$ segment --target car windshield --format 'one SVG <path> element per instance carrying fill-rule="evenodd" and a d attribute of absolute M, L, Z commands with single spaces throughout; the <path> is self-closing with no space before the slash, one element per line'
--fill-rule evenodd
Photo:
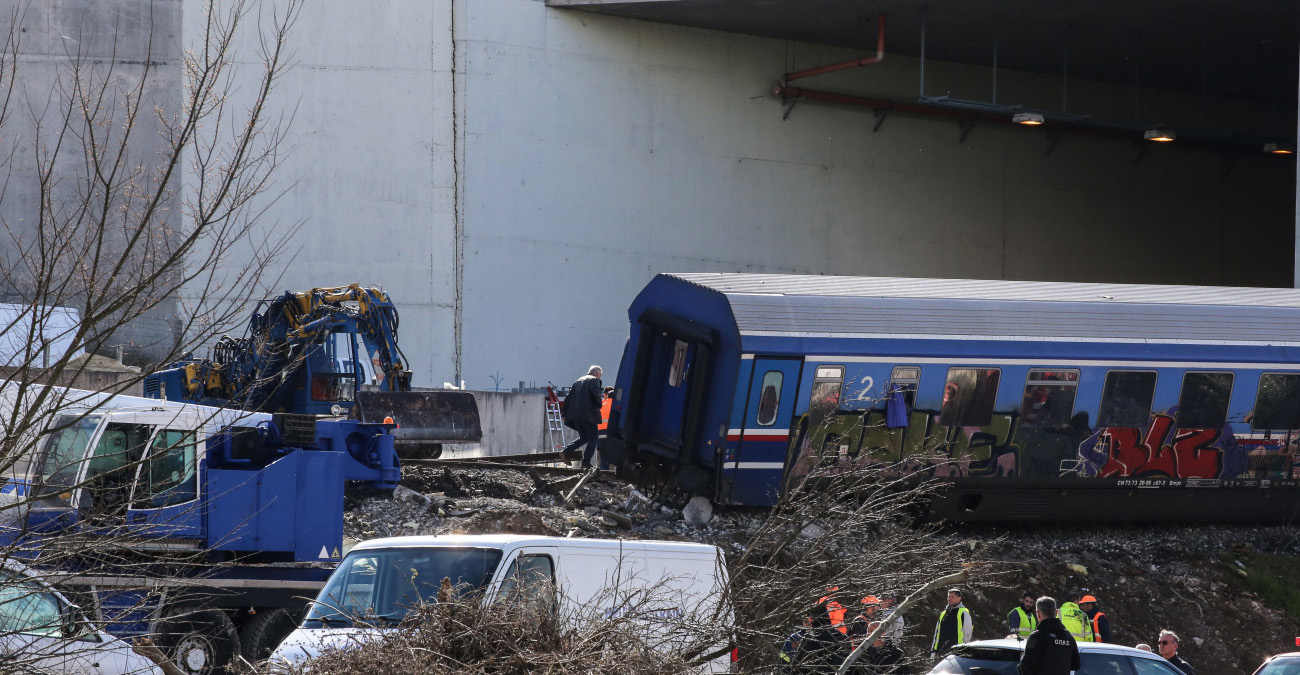
<path fill-rule="evenodd" d="M 43 444 L 35 473 L 34 496 L 42 498 L 58 495 L 76 484 L 78 474 L 90 440 L 101 419 L 97 416 L 59 416 L 51 427 L 53 430 Z"/>
<path fill-rule="evenodd" d="M 1300 656 L 1289 656 L 1275 658 L 1264 664 L 1254 675 L 1300 675 Z"/>
<path fill-rule="evenodd" d="M 303 627 L 349 626 L 358 621 L 374 624 L 393 624 L 404 618 L 408 609 L 422 602 L 436 602 L 442 579 L 447 578 L 458 591 L 463 593 L 482 589 L 490 579 L 502 557 L 501 550 L 488 548 L 428 547 L 350 551 L 329 579 L 307 614 Z"/>

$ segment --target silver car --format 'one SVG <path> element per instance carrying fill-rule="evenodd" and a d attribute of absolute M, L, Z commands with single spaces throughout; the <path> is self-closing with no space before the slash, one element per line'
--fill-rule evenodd
<path fill-rule="evenodd" d="M 163 675 L 159 667 L 133 651 L 129 645 L 97 629 L 89 623 L 79 609 L 32 571 L 14 561 L 0 562 L 0 672 L 33 672 L 74 675 Z"/>
<path fill-rule="evenodd" d="M 930 675 L 1017 675 L 1017 668 L 1025 642 L 1013 639 L 975 641 L 955 646 L 930 671 Z M 1119 645 L 1106 643 L 1079 642 L 1081 667 L 1074 675 L 1182 675 L 1181 671 L 1157 654 Z"/>
<path fill-rule="evenodd" d="M 1289 652 L 1275 655 L 1269 658 L 1255 671 L 1254 675 L 1300 675 L 1300 652 Z M 1300 639 L 1296 642 L 1300 646 Z"/>

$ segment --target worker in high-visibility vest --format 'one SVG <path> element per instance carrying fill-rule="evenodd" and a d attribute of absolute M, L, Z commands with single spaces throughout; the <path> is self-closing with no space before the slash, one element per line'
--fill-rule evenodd
<path fill-rule="evenodd" d="M 1085 595 L 1079 601 L 1079 606 L 1090 618 L 1095 642 L 1111 642 L 1111 629 L 1109 620 L 1105 613 L 1097 608 L 1097 599 L 1091 595 Z"/>
<path fill-rule="evenodd" d="M 614 387 L 608 386 L 604 388 L 603 394 L 604 398 L 601 407 L 601 421 L 597 426 L 598 432 L 606 432 L 608 425 L 612 407 Z M 599 435 L 603 436 L 606 434 L 602 433 Z"/>
<path fill-rule="evenodd" d="M 1077 642 L 1094 642 L 1092 623 L 1087 614 L 1075 602 L 1067 602 L 1062 604 L 1059 611 L 1060 619 Z"/>
<path fill-rule="evenodd" d="M 1007 620 L 1011 635 L 1020 640 L 1027 640 L 1030 635 L 1038 626 L 1035 607 L 1036 597 L 1033 593 L 1025 592 L 1021 599 L 1021 604 L 1011 610 L 1008 615 Z"/>
<path fill-rule="evenodd" d="M 963 596 L 960 589 L 953 588 L 948 591 L 948 605 L 940 614 L 935 629 L 934 638 L 932 642 L 931 658 L 943 654 L 952 646 L 971 641 L 973 636 L 973 627 L 970 611 L 962 604 Z"/>

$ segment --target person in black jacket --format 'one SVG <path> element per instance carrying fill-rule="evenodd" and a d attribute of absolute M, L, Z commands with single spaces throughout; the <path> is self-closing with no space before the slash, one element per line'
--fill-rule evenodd
<path fill-rule="evenodd" d="M 567 445 L 563 450 L 562 455 L 567 460 L 577 459 L 577 448 L 585 444 L 586 448 L 582 456 L 582 466 L 590 469 L 597 448 L 598 436 L 598 426 L 601 421 L 603 390 L 601 379 L 603 372 L 601 366 L 593 365 L 589 368 L 587 375 L 581 377 L 573 383 L 565 400 L 564 409 L 564 421 L 579 433 L 579 438 Z"/>
<path fill-rule="evenodd" d="M 1038 627 L 1028 638 L 1018 669 L 1019 675 L 1067 675 L 1080 668 L 1080 658 L 1077 645 L 1073 637 L 1057 616 L 1057 605 L 1054 599 L 1046 595 L 1037 599 L 1035 605 Z"/>
<path fill-rule="evenodd" d="M 795 659 L 796 666 L 792 671 L 801 675 L 806 674 L 834 673 L 850 652 L 849 640 L 830 620 L 823 602 L 814 609 L 812 626 L 804 636 Z"/>
<path fill-rule="evenodd" d="M 1166 629 L 1160 632 L 1158 639 L 1158 653 L 1186 675 L 1195 675 L 1195 671 L 1191 665 L 1177 654 L 1179 647 L 1179 639 L 1177 635 L 1170 630 Z"/>

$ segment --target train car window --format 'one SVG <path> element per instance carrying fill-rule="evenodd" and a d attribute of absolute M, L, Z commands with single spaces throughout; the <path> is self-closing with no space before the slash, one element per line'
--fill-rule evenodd
<path fill-rule="evenodd" d="M 1149 420 L 1156 384 L 1157 374 L 1152 371 L 1111 371 L 1107 374 L 1099 408 L 1097 423 L 1099 427 L 1112 428 L 1144 428 Z"/>
<path fill-rule="evenodd" d="M 939 422 L 940 426 L 986 426 L 991 422 L 1000 376 L 1000 369 L 950 368 L 945 386 Z"/>
<path fill-rule="evenodd" d="M 810 423 L 818 425 L 824 424 L 833 416 L 841 401 L 842 386 L 844 370 L 844 366 L 818 366 L 816 370 L 809 403 L 809 413 Z"/>
<path fill-rule="evenodd" d="M 668 385 L 671 387 L 679 387 L 683 385 L 686 377 L 689 345 L 681 340 L 674 340 L 673 355 L 670 366 L 670 370 L 668 378 Z"/>
<path fill-rule="evenodd" d="M 1074 408 L 1078 385 L 1079 370 L 1059 370 L 1031 369 L 1028 373 L 1021 411 L 1021 425 L 1027 427 L 1059 427 L 1067 425 Z"/>
<path fill-rule="evenodd" d="M 1254 411 L 1250 420 L 1252 428 L 1258 430 L 1289 430 L 1300 429 L 1300 374 L 1265 374 L 1261 376 Z"/>
<path fill-rule="evenodd" d="M 1221 428 L 1226 422 L 1233 381 L 1233 373 L 1187 372 L 1184 377 L 1177 414 L 1178 427 L 1189 429 L 1208 429 Z"/>
<path fill-rule="evenodd" d="M 897 386 L 903 393 L 905 402 L 909 411 L 915 408 L 915 396 L 919 382 L 920 368 L 913 366 L 895 366 L 891 375 L 891 387 L 889 391 L 893 392 L 893 387 Z"/>
<path fill-rule="evenodd" d="M 776 370 L 765 372 L 763 377 L 757 414 L 757 424 L 761 426 L 769 426 L 773 425 L 777 417 L 778 410 L 779 396 L 783 381 L 783 372 Z"/>

